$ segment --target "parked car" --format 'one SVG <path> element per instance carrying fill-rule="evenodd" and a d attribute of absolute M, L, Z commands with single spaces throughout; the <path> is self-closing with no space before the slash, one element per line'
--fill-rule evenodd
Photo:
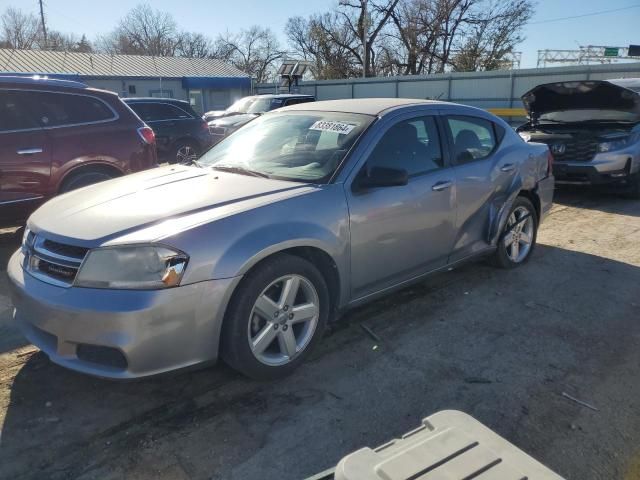
<path fill-rule="evenodd" d="M 640 79 L 623 79 L 621 80 L 564 82 L 540 85 L 525 94 L 522 98 L 529 115 L 529 121 L 516 130 L 527 140 L 548 144 L 555 159 L 554 174 L 558 183 L 594 185 L 612 184 L 625 191 L 636 198 L 640 198 Z"/>
<path fill-rule="evenodd" d="M 482 255 L 490 255 L 497 266 L 513 269 L 529 260 L 535 245 L 538 226 L 551 206 L 554 184 L 547 145 L 525 143 L 504 121 L 480 109 L 447 103 L 405 99 L 357 99 L 302 104 L 265 114 L 212 148 L 192 166 L 168 166 L 116 180 L 50 200 L 30 217 L 22 248 L 13 255 L 8 267 L 16 320 L 26 337 L 59 364 L 75 370 L 111 378 L 140 377 L 216 359 L 220 355 L 236 369 L 253 378 L 276 378 L 293 371 L 319 342 L 328 320 L 340 312 Z"/>
<path fill-rule="evenodd" d="M 207 124 L 193 108 L 185 101 L 168 98 L 126 98 L 125 103 L 135 111 L 141 119 L 145 121 L 155 132 L 159 157 L 169 163 L 188 163 L 196 159 L 213 144 L 213 139 L 209 132 Z"/>
<path fill-rule="evenodd" d="M 90 88 L 83 83 L 35 77 L 0 76 L 0 226 L 15 225 L 23 221 L 40 205 L 57 194 L 130 173 L 140 171 L 157 165 L 154 134 L 114 93 Z"/>
<path fill-rule="evenodd" d="M 246 97 L 237 102 L 231 107 L 231 112 L 227 112 L 222 116 L 209 122 L 209 127 L 211 134 L 214 138 L 214 143 L 218 142 L 236 130 L 262 114 L 275 109 L 288 106 L 311 102 L 315 101 L 315 97 L 308 95 L 286 94 L 278 95 L 262 95 L 250 97 Z"/>

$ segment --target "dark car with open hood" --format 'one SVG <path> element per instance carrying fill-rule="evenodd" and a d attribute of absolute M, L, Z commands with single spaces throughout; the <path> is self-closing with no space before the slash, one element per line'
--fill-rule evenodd
<path fill-rule="evenodd" d="M 596 185 L 614 184 L 635 198 L 640 198 L 640 78 L 599 81 L 581 81 L 554 83 L 539 85 L 525 94 L 522 98 L 530 120 L 516 130 L 527 141 L 547 143 L 555 159 L 553 170 L 557 183 Z"/>

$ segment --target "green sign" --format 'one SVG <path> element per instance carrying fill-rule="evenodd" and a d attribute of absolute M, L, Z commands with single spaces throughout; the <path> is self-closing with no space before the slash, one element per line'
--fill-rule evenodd
<path fill-rule="evenodd" d="M 619 48 L 615 47 L 606 47 L 604 50 L 604 56 L 607 57 L 618 57 L 619 55 Z"/>

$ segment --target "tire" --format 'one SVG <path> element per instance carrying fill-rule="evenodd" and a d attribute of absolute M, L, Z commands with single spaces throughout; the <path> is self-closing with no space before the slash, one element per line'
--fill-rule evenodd
<path fill-rule="evenodd" d="M 60 189 L 60 193 L 66 193 L 73 190 L 114 178 L 114 175 L 108 173 L 103 171 L 86 171 L 75 174 L 64 180 Z"/>
<path fill-rule="evenodd" d="M 224 361 L 236 370 L 249 377 L 258 380 L 273 380 L 288 375 L 300 365 L 322 338 L 330 311 L 330 296 L 324 277 L 313 264 L 302 258 L 286 254 L 277 254 L 262 262 L 246 276 L 234 294 L 225 314 L 221 342 L 221 355 Z M 286 288 L 297 286 L 298 296 L 286 295 Z"/>
<path fill-rule="evenodd" d="M 188 165 L 194 160 L 196 160 L 199 156 L 200 149 L 196 143 L 190 140 L 181 140 L 176 143 L 169 159 L 169 163 L 182 164 Z"/>
<path fill-rule="evenodd" d="M 495 266 L 506 269 L 511 269 L 528 262 L 535 247 L 537 238 L 538 223 L 538 219 L 536 211 L 530 200 L 525 197 L 519 196 L 515 199 L 508 216 L 506 223 L 498 241 L 497 249 L 491 261 Z M 514 232 L 516 236 L 511 236 L 512 227 L 515 223 L 517 226 Z M 514 251 L 515 240 L 517 240 L 517 250 Z M 529 240 L 527 243 L 527 236 Z"/>

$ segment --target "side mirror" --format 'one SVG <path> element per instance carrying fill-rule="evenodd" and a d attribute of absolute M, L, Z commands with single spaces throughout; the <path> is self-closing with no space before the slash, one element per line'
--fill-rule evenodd
<path fill-rule="evenodd" d="M 381 167 L 374 167 L 369 170 L 369 174 L 359 178 L 357 182 L 357 188 L 361 190 L 372 188 L 383 187 L 402 186 L 408 184 L 408 173 L 405 169 L 400 169 Z"/>

